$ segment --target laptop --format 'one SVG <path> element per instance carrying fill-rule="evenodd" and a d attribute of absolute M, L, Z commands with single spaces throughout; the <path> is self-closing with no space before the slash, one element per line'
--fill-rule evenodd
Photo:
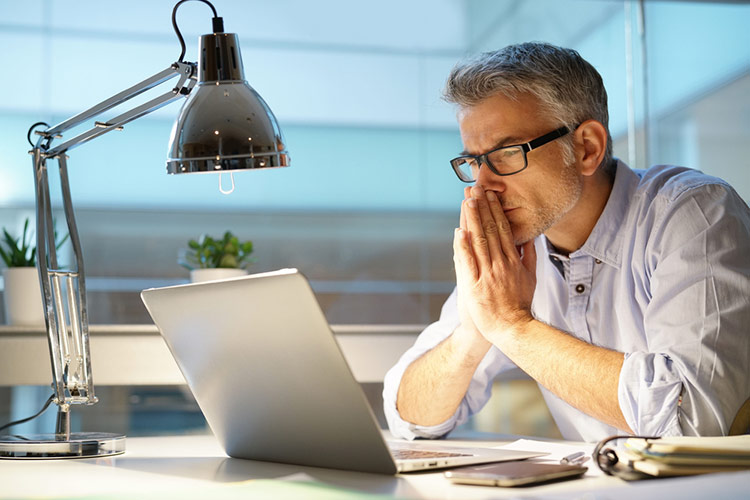
<path fill-rule="evenodd" d="M 390 450 L 363 392 L 350 369 L 321 310 L 307 279 L 296 268 L 216 281 L 149 289 L 141 293 L 142 300 L 172 353 L 211 429 L 229 456 L 237 458 L 385 474 L 499 461 L 516 460 L 545 455 L 541 453 L 492 449 L 458 449 L 453 447 L 401 442 L 402 449 Z"/>

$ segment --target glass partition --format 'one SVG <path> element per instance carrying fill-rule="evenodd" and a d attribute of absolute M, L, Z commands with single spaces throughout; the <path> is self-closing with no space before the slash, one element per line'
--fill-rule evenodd
<path fill-rule="evenodd" d="M 609 92 L 611 125 L 616 154 L 637 169 L 656 163 L 683 164 L 728 179 L 745 199 L 750 199 L 750 175 L 746 166 L 750 151 L 750 5 L 744 2 L 593 0 L 441 0 L 354 2 L 340 0 L 268 2 L 215 1 L 228 31 L 238 33 L 248 82 L 270 103 L 285 134 L 292 160 L 292 168 L 236 175 L 236 192 L 222 196 L 215 176 L 166 176 L 164 162 L 171 123 L 179 108 L 175 104 L 69 153 L 70 176 L 88 273 L 91 323 L 149 323 L 137 293 L 143 288 L 185 281 L 188 273 L 177 264 L 178 251 L 202 232 L 219 236 L 227 229 L 255 243 L 256 262 L 250 272 L 295 266 L 311 279 L 330 323 L 426 323 L 433 320 L 453 286 L 451 241 L 463 188 L 447 161 L 462 149 L 452 107 L 440 100 L 440 89 L 452 65 L 463 56 L 521 41 L 542 40 L 576 49 L 599 69 Z M 26 137 L 28 126 L 41 119 L 53 124 L 170 65 L 180 51 L 170 24 L 172 2 L 133 1 L 115 15 L 99 2 L 29 1 L 0 3 L 0 42 L 6 48 L 5 65 L 15 77 L 0 78 L 0 225 L 19 232 L 26 217 L 33 215 L 33 178 Z M 186 60 L 195 60 L 197 35 L 210 29 L 207 8 L 196 2 L 181 8 L 179 21 L 188 44 Z"/>

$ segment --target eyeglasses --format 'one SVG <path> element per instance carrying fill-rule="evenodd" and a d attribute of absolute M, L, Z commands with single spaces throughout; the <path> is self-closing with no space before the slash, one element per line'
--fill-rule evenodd
<path fill-rule="evenodd" d="M 521 172 L 528 166 L 527 153 L 567 134 L 571 131 L 566 125 L 551 132 L 523 144 L 513 145 L 500 147 L 481 155 L 463 155 L 450 160 L 451 166 L 460 180 L 467 183 L 475 182 L 478 178 L 480 168 L 483 163 L 495 174 L 501 176 L 508 176 Z"/>

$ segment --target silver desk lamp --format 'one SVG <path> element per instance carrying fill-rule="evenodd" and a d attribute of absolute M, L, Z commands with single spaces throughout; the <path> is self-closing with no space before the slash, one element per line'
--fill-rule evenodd
<path fill-rule="evenodd" d="M 107 456 L 123 453 L 125 449 L 125 435 L 105 433 L 70 433 L 70 405 L 96 403 L 91 367 L 83 258 L 72 206 L 67 170 L 67 152 L 75 147 L 139 118 L 173 101 L 187 97 L 172 130 L 167 159 L 167 172 L 171 174 L 203 172 L 228 172 L 289 166 L 290 161 L 277 121 L 267 104 L 245 81 L 237 35 L 223 32 L 223 22 L 210 2 L 203 0 L 213 11 L 213 33 L 201 36 L 199 41 L 200 63 L 184 62 L 185 44 L 175 21 L 178 6 L 189 0 L 181 0 L 173 7 L 172 22 L 182 48 L 178 61 L 159 73 L 52 127 L 36 132 L 39 138 L 31 151 L 35 176 L 38 272 L 41 284 L 53 377 L 53 401 L 59 406 L 55 434 L 0 436 L 0 458 L 51 458 Z M 47 169 L 47 160 L 57 160 L 60 173 L 63 209 L 75 258 L 72 270 L 59 267 L 56 253 Z M 176 77 L 178 81 L 171 90 L 106 121 L 96 121 L 92 128 L 58 145 L 53 144 L 66 131 Z"/>

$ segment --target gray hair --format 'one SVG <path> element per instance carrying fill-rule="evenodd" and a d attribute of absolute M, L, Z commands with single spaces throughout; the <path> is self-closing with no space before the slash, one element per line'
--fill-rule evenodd
<path fill-rule="evenodd" d="M 558 119 L 572 130 L 585 120 L 592 119 L 599 121 L 607 130 L 607 148 L 601 165 L 609 165 L 612 157 L 612 142 L 608 126 L 607 94 L 600 75 L 594 67 L 580 56 L 577 51 L 539 42 L 529 42 L 508 46 L 498 51 L 482 53 L 473 58 L 458 63 L 450 73 L 443 94 L 444 100 L 465 107 L 472 106 L 489 97 L 499 93 L 511 99 L 525 93 L 533 95 L 538 99 L 543 110 Z M 566 162 L 573 159 L 572 135 L 564 142 Z"/>

